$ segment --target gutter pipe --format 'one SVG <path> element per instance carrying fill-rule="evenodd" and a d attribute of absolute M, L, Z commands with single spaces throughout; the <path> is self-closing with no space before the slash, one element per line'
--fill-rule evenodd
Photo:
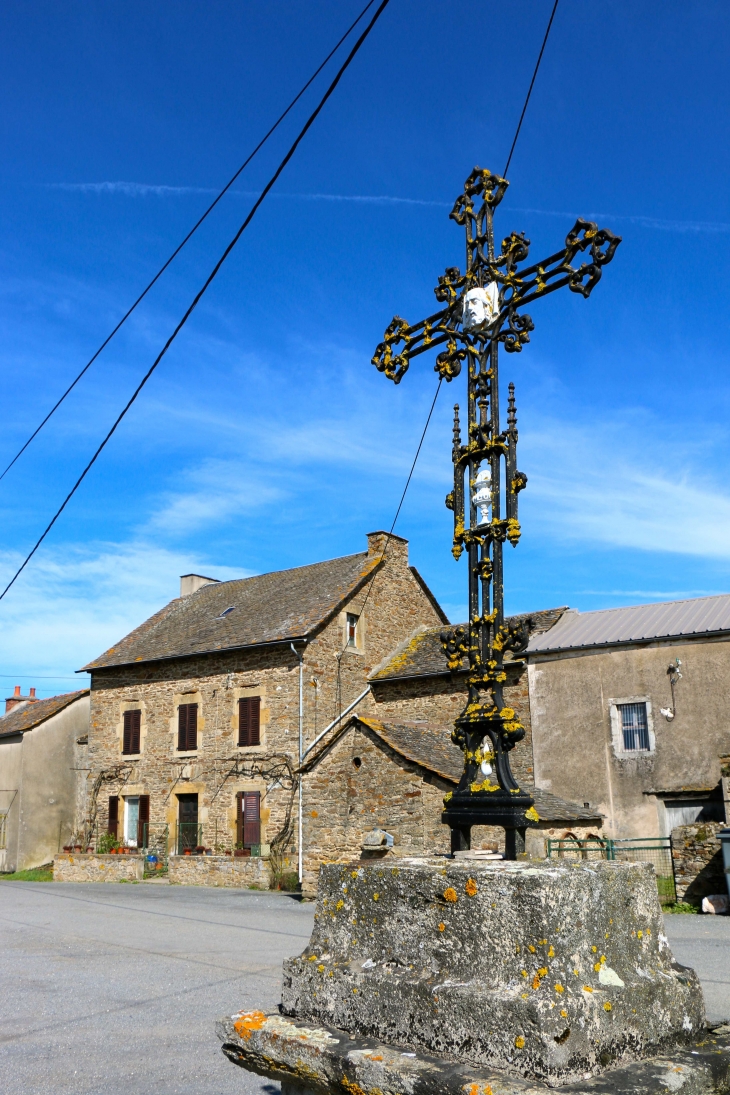
<path fill-rule="evenodd" d="M 360 703 L 371 690 L 369 683 L 365 690 L 321 732 L 313 742 L 307 748 L 302 754 L 300 750 L 300 767 L 302 761 L 320 740 Z"/>

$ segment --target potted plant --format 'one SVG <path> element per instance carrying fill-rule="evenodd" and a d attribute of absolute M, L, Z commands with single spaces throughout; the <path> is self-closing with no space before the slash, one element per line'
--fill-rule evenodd
<path fill-rule="evenodd" d="M 70 853 L 74 850 L 72 845 L 64 845 L 63 848 L 63 852 L 66 853 Z"/>
<path fill-rule="evenodd" d="M 192 853 L 192 849 L 188 848 L 187 848 L 183 850 L 183 854 L 189 857 Z"/>

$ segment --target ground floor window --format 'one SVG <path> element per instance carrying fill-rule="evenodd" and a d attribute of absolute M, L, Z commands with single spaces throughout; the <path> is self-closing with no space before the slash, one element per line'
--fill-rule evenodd
<path fill-rule="evenodd" d="M 178 821 L 177 854 L 183 854 L 187 851 L 192 852 L 200 845 L 200 838 L 198 816 L 198 794 L 178 794 Z"/>
<path fill-rule="evenodd" d="M 260 804 L 261 796 L 259 791 L 239 792 L 237 796 L 237 828 L 236 841 L 239 848 L 249 849 L 259 846 L 261 842 Z"/>

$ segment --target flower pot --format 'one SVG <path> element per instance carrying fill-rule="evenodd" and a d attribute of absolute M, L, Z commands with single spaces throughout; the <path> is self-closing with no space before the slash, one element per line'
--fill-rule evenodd
<path fill-rule="evenodd" d="M 246 855 L 246 851 L 242 849 L 236 849 L 233 853 L 234 857 L 239 858 L 243 857 Z"/>
<path fill-rule="evenodd" d="M 63 846 L 63 852 L 66 853 L 70 853 L 73 851 L 73 847 L 70 845 L 66 845 L 68 846 Z"/>
<path fill-rule="evenodd" d="M 81 844 L 77 844 L 73 846 L 73 850 L 78 853 L 81 853 L 83 849 Z"/>
<path fill-rule="evenodd" d="M 92 846 L 88 846 L 86 849 L 86 854 L 93 854 L 93 848 Z"/>
<path fill-rule="evenodd" d="M 192 853 L 191 849 L 184 849 L 183 855 L 190 856 Z"/>
<path fill-rule="evenodd" d="M 233 853 L 229 850 L 224 850 L 224 855 L 229 856 L 233 855 L 231 854 Z"/>

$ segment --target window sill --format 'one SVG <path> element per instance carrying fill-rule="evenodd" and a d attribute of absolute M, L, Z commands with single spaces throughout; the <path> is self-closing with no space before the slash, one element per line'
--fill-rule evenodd
<path fill-rule="evenodd" d="M 121 755 L 125 761 L 137 760 L 141 759 L 142 755 L 141 753 L 133 754 L 128 754 L 122 753 Z"/>
<path fill-rule="evenodd" d="M 176 751 L 174 756 L 186 759 L 190 758 L 197 757 L 199 750 L 196 750 L 190 751 Z"/>

